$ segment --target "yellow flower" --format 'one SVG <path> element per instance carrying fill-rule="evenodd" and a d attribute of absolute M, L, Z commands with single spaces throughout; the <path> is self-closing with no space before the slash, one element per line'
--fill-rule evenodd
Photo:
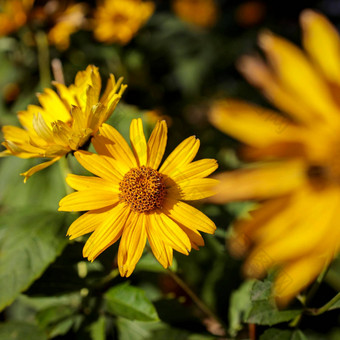
<path fill-rule="evenodd" d="M 133 0 L 105 0 L 100 1 L 94 15 L 94 36 L 99 41 L 109 43 L 116 43 L 124 45 L 130 41 L 143 24 L 147 21 L 154 11 L 154 3 L 149 1 Z"/>
<path fill-rule="evenodd" d="M 179 17 L 184 21 L 201 27 L 212 27 L 216 23 L 217 17 L 217 8 L 216 4 L 214 0 L 172 0 L 172 6 L 175 13 Z"/>
<path fill-rule="evenodd" d="M 85 3 L 80 3 L 74 4 L 70 3 L 72 4 L 67 4 L 67 6 L 63 11 L 56 11 L 54 21 L 56 22 L 49 32 L 48 35 L 49 42 L 54 45 L 60 50 L 65 50 L 69 47 L 70 43 L 70 35 L 78 31 L 83 25 L 85 21 Z"/>
<path fill-rule="evenodd" d="M 27 20 L 27 16 L 29 11 L 33 5 L 34 0 L 0 0 L 0 36 L 4 36 L 9 34 L 17 30 L 25 24 Z"/>
<path fill-rule="evenodd" d="M 87 141 L 90 136 L 95 134 L 100 126 L 109 118 L 119 101 L 127 85 L 121 85 L 122 77 L 116 82 L 114 77 L 111 73 L 105 91 L 100 99 L 101 79 L 97 67 L 91 65 L 84 71 L 78 72 L 75 79 L 75 83 L 67 87 L 61 83 L 53 82 L 60 95 L 51 89 L 45 89 L 44 93 L 37 95 L 41 106 L 29 105 L 26 111 L 22 111 L 18 113 L 19 120 L 24 129 L 13 126 L 4 126 L 2 129 L 5 141 L 3 144 L 7 150 L 3 151 L 0 156 L 13 155 L 22 158 L 50 158 L 51 160 L 33 167 L 23 174 L 25 181 L 33 174 L 53 164 L 66 154 L 79 148 Z"/>
<path fill-rule="evenodd" d="M 303 42 L 307 55 L 287 40 L 267 32 L 260 35 L 259 41 L 268 61 L 268 65 L 258 57 L 244 57 L 239 64 L 241 70 L 251 83 L 259 87 L 270 101 L 285 113 L 284 115 L 270 110 L 234 100 L 219 101 L 212 107 L 211 120 L 217 127 L 246 144 L 244 154 L 249 159 L 257 162 L 243 169 L 221 175 L 222 184 L 215 201 L 224 202 L 235 200 L 257 199 L 262 201 L 260 207 L 251 213 L 250 219 L 238 221 L 235 230 L 235 234 L 230 243 L 231 249 L 234 254 L 240 255 L 251 250 L 244 269 L 248 275 L 260 277 L 271 267 L 280 269 L 276 278 L 274 293 L 279 303 L 286 303 L 311 283 L 339 251 L 340 239 L 339 219 L 337 215 L 340 207 L 340 72 L 340 41 L 338 33 L 325 17 L 310 10 L 305 10 L 301 16 L 303 31 Z"/>
<path fill-rule="evenodd" d="M 119 132 L 109 125 L 105 124 L 99 129 L 100 134 L 91 139 L 98 155 L 81 150 L 74 154 L 83 167 L 99 177 L 94 177 L 71 175 L 67 176 L 67 183 L 77 191 L 61 199 L 59 211 L 89 211 L 80 217 L 70 226 L 68 233 L 71 239 L 93 232 L 87 241 L 82 254 L 91 261 L 121 237 L 118 253 L 118 265 L 121 276 L 130 276 L 142 254 L 147 239 L 156 258 L 165 268 L 171 265 L 173 256 L 173 249 L 187 255 L 192 248 L 196 249 L 204 244 L 200 231 L 212 234 L 215 230 L 215 225 L 207 216 L 183 201 L 202 199 L 214 194 L 212 187 L 216 184 L 216 180 L 204 178 L 213 172 L 218 167 L 214 159 L 205 159 L 192 162 L 198 151 L 200 142 L 193 136 L 186 139 L 169 155 L 160 168 L 167 141 L 167 126 L 165 121 L 158 122 L 147 143 L 145 138 L 141 119 L 133 119 L 130 128 L 130 137 L 132 151 Z"/>

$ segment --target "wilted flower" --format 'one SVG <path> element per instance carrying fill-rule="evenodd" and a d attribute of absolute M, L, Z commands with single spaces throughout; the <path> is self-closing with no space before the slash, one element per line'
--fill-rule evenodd
<path fill-rule="evenodd" d="M 145 138 L 141 119 L 133 119 L 130 128 L 130 137 L 132 151 L 121 135 L 110 125 L 104 124 L 100 129 L 100 134 L 91 139 L 98 154 L 81 151 L 75 153 L 76 158 L 84 167 L 99 177 L 69 175 L 66 182 L 77 191 L 60 200 L 60 211 L 89 211 L 80 217 L 69 227 L 68 234 L 72 239 L 92 232 L 83 249 L 83 255 L 92 261 L 102 252 L 121 238 L 118 253 L 118 265 L 121 276 L 130 276 L 143 252 L 147 239 L 156 258 L 165 268 L 171 265 L 173 257 L 173 249 L 187 255 L 192 248 L 197 249 L 205 244 L 199 232 L 214 233 L 215 225 L 210 219 L 198 210 L 185 202 L 205 198 L 214 194 L 213 188 L 217 180 L 204 178 L 213 172 L 218 167 L 214 159 L 205 159 L 192 162 L 198 151 L 200 143 L 194 136 L 187 138 L 171 153 L 159 168 L 167 144 L 167 127 L 165 121 L 158 122 L 147 143 Z"/>
<path fill-rule="evenodd" d="M 155 5 L 152 1 L 132 0 L 105 0 L 101 1 L 98 1 L 98 6 L 94 14 L 94 35 L 97 40 L 102 42 L 111 43 L 125 44 L 129 42 L 140 28 L 149 18 L 153 14 Z"/>
<path fill-rule="evenodd" d="M 1 156 L 12 155 L 22 158 L 50 158 L 51 160 L 33 167 L 23 174 L 26 180 L 36 172 L 45 168 L 57 161 L 66 154 L 79 148 L 93 135 L 97 132 L 99 127 L 109 118 L 119 101 L 127 85 L 121 85 L 122 77 L 116 82 L 114 77 L 111 73 L 105 91 L 100 98 L 101 80 L 97 67 L 91 65 L 84 71 L 78 72 L 75 79 L 75 83 L 67 87 L 61 83 L 53 82 L 59 94 L 51 89 L 45 89 L 43 93 L 38 95 L 41 106 L 29 105 L 26 111 L 22 111 L 18 113 L 19 120 L 24 129 L 13 126 L 4 126 L 2 129 L 5 141 L 3 144 L 7 149 L 0 154 Z"/>
<path fill-rule="evenodd" d="M 240 63 L 240 68 L 250 82 L 261 88 L 268 99 L 286 114 L 281 115 L 271 110 L 232 100 L 219 101 L 212 107 L 211 120 L 218 128 L 243 142 L 247 145 L 244 153 L 249 159 L 260 161 L 244 169 L 222 174 L 220 191 L 215 200 L 221 202 L 253 199 L 262 200 L 261 206 L 251 213 L 251 219 L 239 221 L 235 228 L 235 235 L 230 242 L 232 253 L 240 255 L 250 250 L 250 254 L 245 264 L 245 272 L 251 276 L 261 276 L 271 267 L 279 268 L 275 283 L 275 294 L 279 303 L 286 303 L 314 280 L 317 276 L 331 261 L 338 252 L 340 243 L 340 231 L 337 214 L 340 207 L 340 165 L 339 160 L 340 140 L 339 136 L 340 128 L 340 41 L 338 33 L 325 17 L 310 10 L 302 12 L 303 42 L 307 55 L 288 41 L 267 32 L 260 35 L 260 43 L 268 60 L 268 64 L 257 57 L 244 57 Z"/>

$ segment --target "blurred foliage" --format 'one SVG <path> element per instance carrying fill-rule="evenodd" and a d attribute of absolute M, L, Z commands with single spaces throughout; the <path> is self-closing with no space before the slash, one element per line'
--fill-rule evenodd
<path fill-rule="evenodd" d="M 82 248 L 87 236 L 69 242 L 65 235 L 68 226 L 77 215 L 57 213 L 58 202 L 67 192 L 57 164 L 34 176 L 25 184 L 19 174 L 40 161 L 11 158 L 0 159 L 0 340 L 19 339 L 39 340 L 60 339 L 102 340 L 107 339 L 137 340 L 142 339 L 191 340 L 232 339 L 325 339 L 334 340 L 340 338 L 338 304 L 334 305 L 332 311 L 320 316 L 303 315 L 299 323 L 292 323 L 301 313 L 302 305 L 297 301 L 286 309 L 280 311 L 269 298 L 271 276 L 262 281 L 245 281 L 240 272 L 240 261 L 231 258 L 224 244 L 232 221 L 251 207 L 251 202 L 237 203 L 226 206 L 201 205 L 200 209 L 216 222 L 218 229 L 215 236 L 204 235 L 206 246 L 187 257 L 177 252 L 171 269 L 214 314 L 208 315 L 198 307 L 193 298 L 154 258 L 147 249 L 129 280 L 118 276 L 116 261 L 117 245 L 110 247 L 92 264 L 82 258 Z M 35 94 L 43 89 L 53 77 L 49 62 L 54 58 L 61 59 L 66 84 L 71 84 L 77 71 L 85 69 L 89 64 L 97 65 L 104 79 L 111 73 L 125 78 L 128 89 L 117 109 L 108 122 L 117 128 L 127 138 L 131 118 L 142 117 L 149 134 L 158 116 L 165 118 L 170 126 L 167 150 L 171 150 L 180 141 L 193 134 L 201 139 L 201 147 L 198 157 L 218 158 L 220 170 L 237 168 L 242 163 L 237 154 L 238 143 L 211 127 L 207 120 L 207 107 L 212 99 L 232 96 L 267 105 L 256 91 L 249 86 L 236 71 L 235 63 L 242 54 L 255 52 L 258 32 L 267 28 L 298 43 L 299 39 L 298 16 L 302 8 L 311 7 L 324 12 L 336 25 L 340 26 L 340 6 L 334 0 L 289 2 L 216 0 L 219 18 L 211 28 L 202 28 L 183 21 L 173 13 L 170 2 L 158 0 L 154 14 L 129 43 L 124 46 L 96 42 L 91 31 L 84 29 L 72 34 L 69 48 L 61 51 L 54 46 L 35 46 L 36 34 L 45 30 L 29 23 L 10 35 L 0 38 L 0 125 L 18 125 L 16 113 L 37 101 Z M 340 288 L 340 259 L 333 263 L 311 302 L 313 306 L 319 307 L 331 299 Z M 85 175 L 85 171 L 70 154 L 68 158 L 72 173 Z M 94 10 L 95 0 L 87 3 L 90 13 Z M 46 1 L 36 1 L 41 7 Z"/>

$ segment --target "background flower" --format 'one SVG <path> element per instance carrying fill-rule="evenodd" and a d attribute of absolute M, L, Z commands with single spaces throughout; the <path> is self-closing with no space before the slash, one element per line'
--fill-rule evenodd
<path fill-rule="evenodd" d="M 340 73 L 339 35 L 324 16 L 307 9 L 301 16 L 304 32 L 304 45 L 310 59 L 295 46 L 286 40 L 269 33 L 262 33 L 259 40 L 268 60 L 269 65 L 256 57 L 244 57 L 240 63 L 240 68 L 250 81 L 260 87 L 271 101 L 286 112 L 286 117 L 273 111 L 237 101 L 227 100 L 215 103 L 211 112 L 211 120 L 217 127 L 247 144 L 246 157 L 265 162 L 257 163 L 250 167 L 221 175 L 221 186 L 216 201 L 223 201 L 255 199 L 265 200 L 259 209 L 251 213 L 251 218 L 238 223 L 235 229 L 235 235 L 230 242 L 232 252 L 239 255 L 251 248 L 251 252 L 246 262 L 244 269 L 249 276 L 261 277 L 270 268 L 276 266 L 280 271 L 275 280 L 274 293 L 279 303 L 286 303 L 313 281 L 338 253 L 340 245 L 340 230 L 337 226 L 337 213 L 340 197 L 338 157 L 340 117 L 340 108 L 337 101 L 338 89 L 334 87 Z M 327 58 L 320 54 L 320 44 Z M 290 282 L 284 283 L 288 276 Z"/>
<path fill-rule="evenodd" d="M 44 93 L 37 95 L 41 106 L 29 105 L 27 111 L 19 112 L 18 117 L 24 129 L 13 126 L 4 126 L 2 130 L 4 135 L 6 151 L 2 152 L 2 156 L 13 155 L 22 158 L 51 158 L 49 162 L 41 163 L 22 174 L 26 180 L 36 172 L 49 166 L 71 151 L 76 150 L 85 144 L 90 136 L 95 134 L 102 123 L 108 119 L 117 105 L 126 86 L 121 84 L 123 79 L 121 77 L 116 84 L 115 77 L 111 74 L 104 94 L 100 98 L 101 80 L 98 68 L 90 65 L 86 70 L 78 73 L 75 79 L 75 83 L 67 87 L 63 84 L 55 82 L 54 84 L 58 90 L 60 95 L 50 89 L 45 89 Z"/>

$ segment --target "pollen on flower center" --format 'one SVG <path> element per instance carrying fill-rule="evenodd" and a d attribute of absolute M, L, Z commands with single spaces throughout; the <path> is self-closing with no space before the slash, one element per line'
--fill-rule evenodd
<path fill-rule="evenodd" d="M 143 166 L 139 168 L 134 168 L 127 172 L 119 185 L 120 193 L 119 195 L 120 199 L 128 203 L 133 210 L 141 213 L 144 212 L 149 212 L 157 208 L 161 208 L 167 193 L 163 177 L 158 171 L 148 167 Z"/>

